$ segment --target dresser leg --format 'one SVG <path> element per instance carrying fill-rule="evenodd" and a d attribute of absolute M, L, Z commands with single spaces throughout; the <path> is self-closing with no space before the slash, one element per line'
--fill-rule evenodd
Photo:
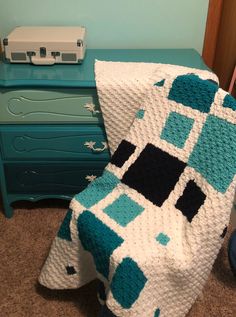
<path fill-rule="evenodd" d="M 6 217 L 7 218 L 11 218 L 13 215 L 14 211 L 11 205 L 6 198 L 4 199 L 3 197 L 3 203 L 4 213 Z"/>
<path fill-rule="evenodd" d="M 6 185 L 6 179 L 4 167 L 3 162 L 1 155 L 1 150 L 0 152 L 0 194 L 2 194 L 3 205 L 4 213 L 6 217 L 6 218 L 10 218 L 13 216 L 13 212 L 14 212 L 12 207 L 9 201 L 8 196 Z"/>
<path fill-rule="evenodd" d="M 9 201 L 6 193 L 2 193 L 2 198 L 3 208 L 3 212 L 6 218 L 10 218 L 12 217 L 14 213 L 14 209 L 12 207 L 10 202 Z"/>

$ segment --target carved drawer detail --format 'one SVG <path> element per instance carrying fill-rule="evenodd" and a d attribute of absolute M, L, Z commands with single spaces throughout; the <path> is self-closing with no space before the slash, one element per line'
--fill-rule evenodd
<path fill-rule="evenodd" d="M 25 164 L 27 163 L 19 164 L 6 164 L 5 171 L 7 178 L 7 188 L 10 193 L 56 194 L 75 194 L 79 191 L 87 186 L 89 182 L 86 178 L 87 175 L 93 175 L 97 177 L 101 175 L 105 166 L 106 166 L 107 162 L 84 162 L 73 164 L 68 164 L 68 162 L 61 166 L 57 163 L 45 164 L 42 163 L 38 164 Z"/>
<path fill-rule="evenodd" d="M 57 91 L 49 90 L 51 91 L 43 90 L 5 90 L 0 92 L 0 101 L 1 105 L 0 112 L 0 122 L 3 123 L 23 123 L 22 124 L 34 122 L 35 123 L 58 123 L 63 122 L 96 123 L 102 122 L 102 118 L 95 89 L 84 89 L 80 90 L 70 89 Z"/>
<path fill-rule="evenodd" d="M 16 132 L 15 130 L 4 132 L 2 134 L 2 144 L 3 146 L 2 151 L 5 159 L 52 159 L 56 160 L 63 159 L 81 159 L 85 158 L 98 160 L 105 159 L 109 160 L 109 154 L 107 146 L 105 132 L 101 127 L 79 127 L 72 128 L 60 128 L 56 130 L 52 128 L 45 129 L 41 127 L 37 128 L 33 127 L 31 131 L 27 131 L 23 128 Z M 93 142 L 93 147 L 88 147 L 88 143 Z"/>

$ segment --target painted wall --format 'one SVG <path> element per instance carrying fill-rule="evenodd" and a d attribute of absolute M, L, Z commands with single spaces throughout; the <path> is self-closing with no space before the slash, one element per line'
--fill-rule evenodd
<path fill-rule="evenodd" d="M 87 39 L 89 48 L 195 48 L 201 53 L 204 35 L 208 4 L 208 0 L 99 0 L 8 0 L 0 0 L 0 37 L 2 38 L 8 34 L 15 26 L 24 25 L 83 25 L 87 27 L 88 32 Z"/>

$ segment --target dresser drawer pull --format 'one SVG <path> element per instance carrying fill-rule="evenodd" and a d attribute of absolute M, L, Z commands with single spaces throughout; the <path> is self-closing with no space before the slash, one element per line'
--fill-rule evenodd
<path fill-rule="evenodd" d="M 84 178 L 89 182 L 95 181 L 94 180 L 98 177 L 96 175 L 88 175 Z"/>
<path fill-rule="evenodd" d="M 84 105 L 84 108 L 91 112 L 91 113 L 95 115 L 96 114 L 100 113 L 100 111 L 95 109 L 96 105 L 95 105 L 92 103 L 88 103 Z"/>
<path fill-rule="evenodd" d="M 103 146 L 102 148 L 97 148 L 93 147 L 96 145 L 96 142 L 92 141 L 87 141 L 89 142 L 85 142 L 84 145 L 88 148 L 95 152 L 101 152 L 105 151 L 108 147 L 108 146 L 107 142 L 101 142 Z"/>

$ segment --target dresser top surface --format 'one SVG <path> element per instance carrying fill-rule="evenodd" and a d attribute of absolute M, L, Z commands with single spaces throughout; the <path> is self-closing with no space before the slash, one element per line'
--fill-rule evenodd
<path fill-rule="evenodd" d="M 129 62 L 139 62 L 160 63 L 173 64 L 202 69 L 208 69 L 204 63 L 199 53 L 193 49 L 87 49 L 84 61 L 81 65 L 65 65 L 59 64 L 51 66 L 38 66 L 27 64 L 9 64 L 0 61 L 0 87 L 24 87 L 28 86 L 35 87 L 80 87 L 95 88 L 96 86 L 94 75 L 94 64 L 95 60 Z"/>

